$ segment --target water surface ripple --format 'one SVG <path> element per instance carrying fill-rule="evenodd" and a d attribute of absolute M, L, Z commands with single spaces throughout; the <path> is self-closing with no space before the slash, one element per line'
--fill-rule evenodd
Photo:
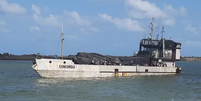
<path fill-rule="evenodd" d="M 160 76 L 147 76 L 129 77 L 95 78 L 65 79 L 66 78 L 54 79 L 41 78 L 31 69 L 32 61 L 0 61 L 0 101 L 201 101 L 201 62 L 185 62 L 181 61 L 176 63 L 176 65 L 182 67 L 182 75 Z"/>

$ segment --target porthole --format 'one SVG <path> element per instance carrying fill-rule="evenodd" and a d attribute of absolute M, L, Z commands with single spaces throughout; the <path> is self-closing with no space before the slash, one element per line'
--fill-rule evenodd
<path fill-rule="evenodd" d="M 63 63 L 66 64 L 65 60 Z"/>
<path fill-rule="evenodd" d="M 49 61 L 49 63 L 52 63 L 52 61 Z"/>
<path fill-rule="evenodd" d="M 148 72 L 148 69 L 145 69 L 145 72 Z"/>

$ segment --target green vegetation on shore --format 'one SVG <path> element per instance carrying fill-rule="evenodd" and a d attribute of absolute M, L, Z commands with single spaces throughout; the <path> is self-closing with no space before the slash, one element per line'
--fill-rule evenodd
<path fill-rule="evenodd" d="M 0 52 L 0 60 L 33 60 L 39 55 L 36 54 L 27 54 L 21 55 L 17 55 L 6 53 L 1 54 Z M 46 58 L 53 58 L 53 56 L 47 56 L 43 55 L 42 57 Z M 40 56 L 41 58 L 41 55 L 38 56 Z"/>
<path fill-rule="evenodd" d="M 186 57 L 181 57 L 181 61 L 201 61 L 201 57 L 191 56 L 184 56 Z"/>
<path fill-rule="evenodd" d="M 7 53 L 3 53 L 1 54 L 0 52 L 0 60 L 34 60 L 37 56 L 37 54 L 31 54 L 17 55 Z M 183 56 L 185 57 L 181 57 L 181 61 L 201 61 L 201 57 L 191 56 Z M 47 58 L 54 58 L 55 56 L 55 55 L 47 55 L 49 56 L 45 55 L 39 55 L 40 57 Z M 56 57 L 60 57 L 58 56 L 56 56 Z M 66 57 L 65 55 L 64 59 Z"/>

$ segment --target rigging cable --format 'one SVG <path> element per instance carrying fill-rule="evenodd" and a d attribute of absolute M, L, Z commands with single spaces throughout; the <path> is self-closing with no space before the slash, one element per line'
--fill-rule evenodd
<path fill-rule="evenodd" d="M 55 52 L 55 56 L 57 54 L 58 48 L 60 44 L 60 36 L 59 39 L 57 47 Z"/>

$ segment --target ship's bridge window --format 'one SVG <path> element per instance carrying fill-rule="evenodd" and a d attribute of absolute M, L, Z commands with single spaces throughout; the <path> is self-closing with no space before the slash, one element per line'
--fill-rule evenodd
<path fill-rule="evenodd" d="M 49 61 L 49 63 L 52 63 L 52 61 Z"/>
<path fill-rule="evenodd" d="M 177 45 L 176 48 L 181 48 L 181 46 L 179 45 Z"/>

